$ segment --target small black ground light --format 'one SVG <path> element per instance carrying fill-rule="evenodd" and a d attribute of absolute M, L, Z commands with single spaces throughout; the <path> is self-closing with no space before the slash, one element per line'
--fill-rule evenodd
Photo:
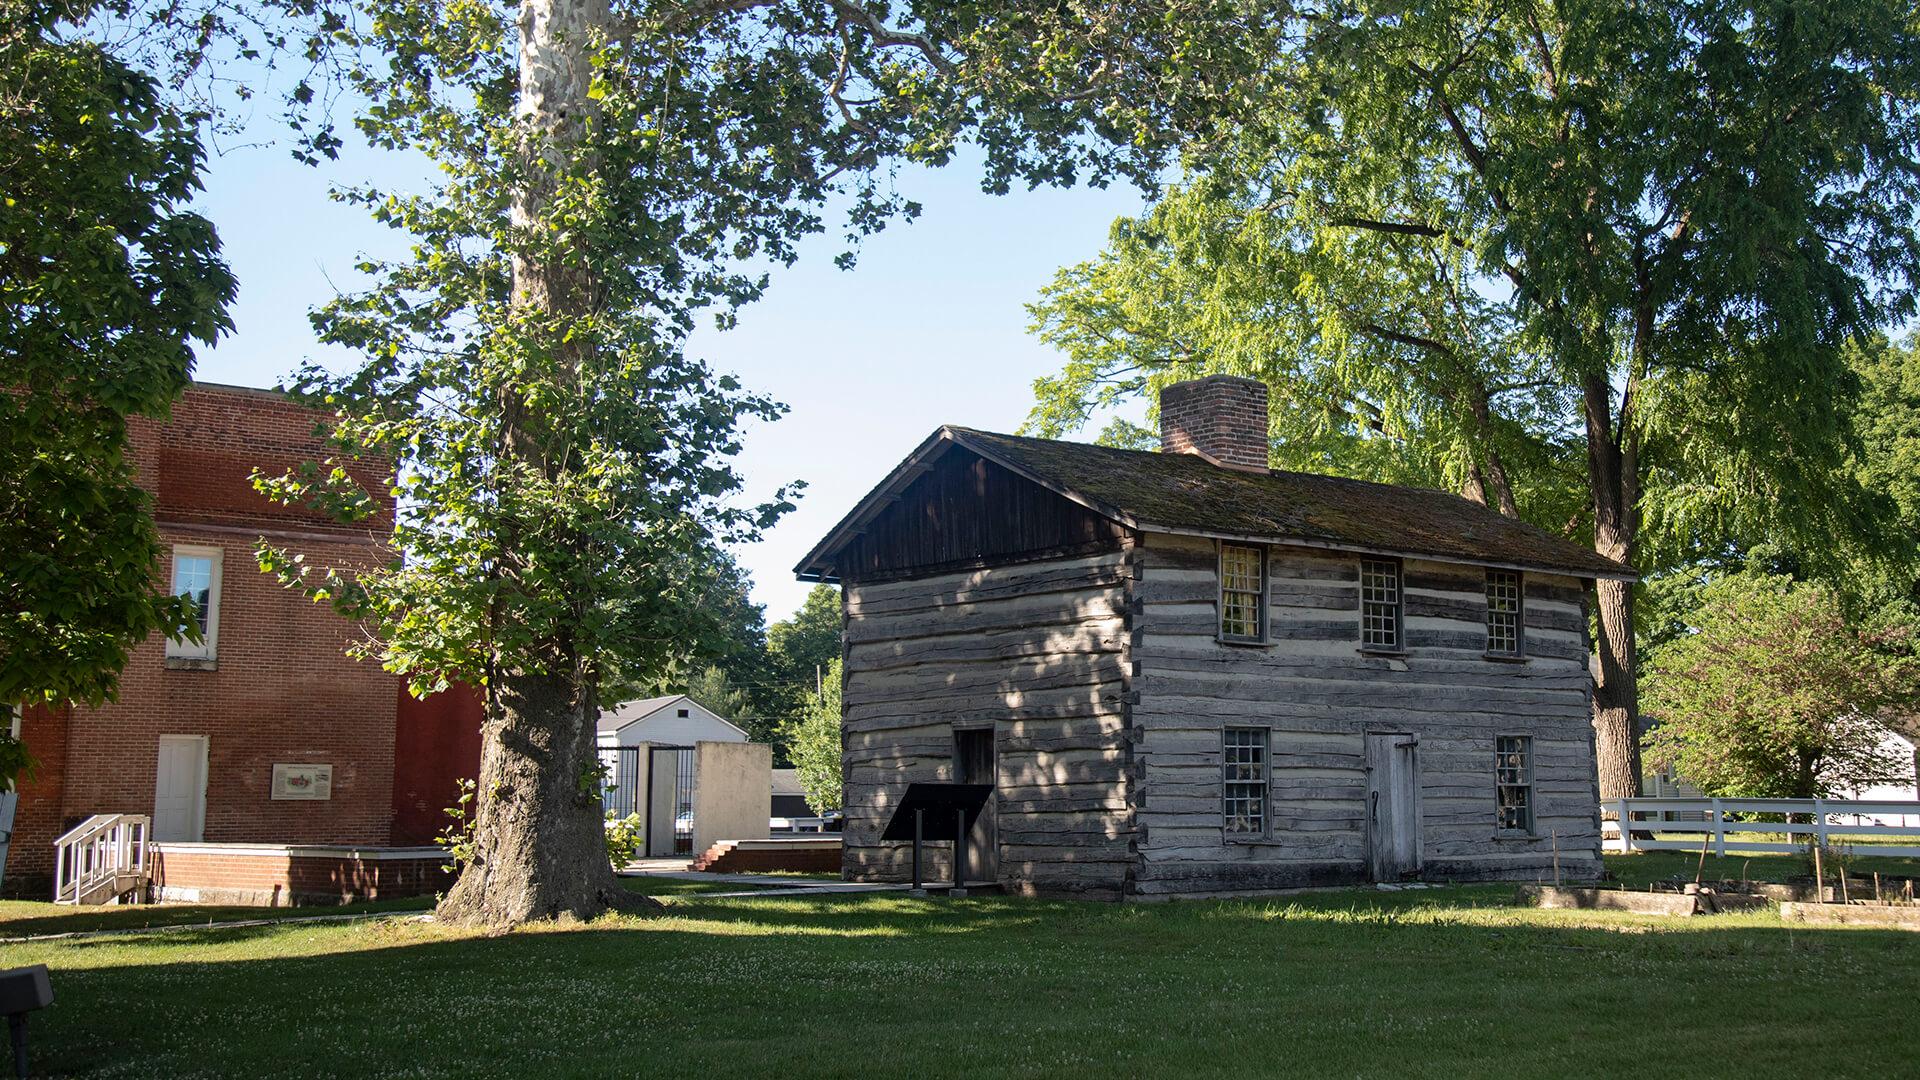
<path fill-rule="evenodd" d="M 48 970 L 45 964 L 0 971 L 0 1012 L 6 1016 L 12 1042 L 15 1077 L 28 1077 L 28 1061 L 26 1037 L 27 1013 L 50 1006 L 53 999 Z"/>

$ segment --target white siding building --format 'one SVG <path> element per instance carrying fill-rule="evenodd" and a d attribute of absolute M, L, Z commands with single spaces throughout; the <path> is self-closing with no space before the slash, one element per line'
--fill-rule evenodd
<path fill-rule="evenodd" d="M 746 731 L 683 694 L 664 696 L 629 702 L 602 712 L 598 722 L 598 744 L 603 747 L 649 744 L 661 746 L 692 746 L 699 742 L 746 742 L 751 740 Z"/>

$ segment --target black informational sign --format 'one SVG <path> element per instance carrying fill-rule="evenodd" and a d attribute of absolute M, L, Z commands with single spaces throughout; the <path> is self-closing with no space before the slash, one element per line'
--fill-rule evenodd
<path fill-rule="evenodd" d="M 992 785 L 937 783 L 914 783 L 909 785 L 902 801 L 895 810 L 881 838 L 885 841 L 915 841 L 915 811 L 923 812 L 921 839 L 930 842 L 951 842 L 955 840 L 956 811 L 965 813 L 965 829 L 970 830 L 982 811 L 993 789 Z"/>
<path fill-rule="evenodd" d="M 962 870 L 966 862 L 966 839 L 994 790 L 991 784 L 912 783 L 894 812 L 882 836 L 882 841 L 909 841 L 913 843 L 912 864 L 912 892 L 917 896 L 925 895 L 922 879 L 922 845 L 926 842 L 952 842 L 955 846 L 953 857 L 954 877 L 949 896 L 966 896 Z"/>

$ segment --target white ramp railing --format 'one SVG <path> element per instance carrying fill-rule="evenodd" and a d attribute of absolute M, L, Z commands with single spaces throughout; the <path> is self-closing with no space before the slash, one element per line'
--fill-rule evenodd
<path fill-rule="evenodd" d="M 1920 801 L 1879 801 L 1824 799 L 1626 798 L 1602 803 L 1615 819 L 1602 822 L 1606 850 L 1621 852 L 1671 850 L 1698 851 L 1708 845 L 1713 854 L 1788 854 L 1800 851 L 1809 837 L 1823 846 L 1864 840 L 1857 854 L 1920 857 Z M 1778 820 L 1748 820 L 1751 815 L 1779 816 Z"/>
<path fill-rule="evenodd" d="M 62 904 L 95 904 L 116 902 L 130 893 L 143 897 L 150 877 L 150 820 L 146 815 L 97 813 L 56 840 L 55 902 Z"/>

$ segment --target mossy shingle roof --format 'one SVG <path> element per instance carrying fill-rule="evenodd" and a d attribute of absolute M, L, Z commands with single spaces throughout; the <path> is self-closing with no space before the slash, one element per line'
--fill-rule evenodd
<path fill-rule="evenodd" d="M 805 577 L 822 570 L 844 529 L 855 526 L 890 498 L 895 479 L 956 444 L 1130 527 L 1269 542 L 1298 542 L 1340 548 L 1556 572 L 1582 577 L 1634 578 L 1634 570 L 1583 546 L 1449 492 L 1278 470 L 1261 472 L 1223 467 L 1197 455 L 1124 450 L 1088 444 L 1001 434 L 948 426 L 927 441 L 797 568 Z"/>

